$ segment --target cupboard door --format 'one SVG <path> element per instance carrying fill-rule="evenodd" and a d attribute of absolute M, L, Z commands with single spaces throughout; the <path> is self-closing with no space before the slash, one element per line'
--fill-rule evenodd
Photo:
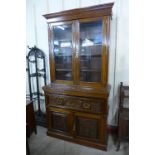
<path fill-rule="evenodd" d="M 98 132 L 99 124 L 98 120 L 88 118 L 80 117 L 80 116 L 76 118 L 76 121 L 77 125 L 76 130 L 77 136 L 83 137 L 85 138 L 98 139 L 99 137 Z"/>
<path fill-rule="evenodd" d="M 49 121 L 47 122 L 49 123 L 48 126 L 50 131 L 55 131 L 62 132 L 66 134 L 70 134 L 69 135 L 72 133 L 73 123 L 73 116 L 71 112 L 64 110 L 57 110 L 56 108 L 52 109 L 50 108 L 49 112 L 47 113 L 49 113 L 48 118 Z"/>
<path fill-rule="evenodd" d="M 80 81 L 87 82 L 101 82 L 101 76 L 102 58 L 102 46 L 103 34 L 102 30 L 103 25 L 102 20 L 99 20 L 95 21 L 88 21 L 80 22 L 79 25 L 80 32 L 79 41 L 79 50 L 80 76 Z"/>
<path fill-rule="evenodd" d="M 106 132 L 105 131 L 103 128 L 105 126 L 106 129 L 106 125 L 104 123 L 103 118 L 100 118 L 102 117 L 98 115 L 86 114 L 82 113 L 78 113 L 78 115 L 76 112 L 75 116 L 76 132 L 76 137 L 82 138 L 88 140 L 101 141 L 101 142 L 105 141 Z"/>
<path fill-rule="evenodd" d="M 55 69 L 53 74 L 55 75 L 55 80 L 62 80 L 69 81 L 73 81 L 73 73 L 72 68 L 73 64 L 73 55 L 72 57 L 73 51 L 73 46 L 72 39 L 73 41 L 72 33 L 72 29 L 73 25 L 72 22 L 68 22 L 70 23 L 66 23 L 59 25 L 57 24 L 52 26 L 53 33 L 52 34 L 52 39 L 53 37 L 52 41 L 51 39 L 53 46 L 52 50 L 54 59 L 53 61 L 55 61 L 54 66 L 55 64 Z"/>

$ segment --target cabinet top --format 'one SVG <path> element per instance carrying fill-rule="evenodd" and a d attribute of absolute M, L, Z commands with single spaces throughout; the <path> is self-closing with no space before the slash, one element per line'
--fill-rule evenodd
<path fill-rule="evenodd" d="M 101 87 L 97 88 L 85 86 L 75 85 L 59 84 L 55 83 L 51 83 L 51 84 L 44 86 L 43 89 L 45 92 L 46 93 L 54 93 L 67 95 L 80 96 L 88 97 L 99 98 L 107 98 L 109 95 L 110 89 L 110 85 L 108 85 L 105 87 Z"/>
<path fill-rule="evenodd" d="M 49 22 L 57 22 L 62 21 L 73 20 L 87 18 L 92 18 L 104 16 L 111 16 L 112 12 L 112 8 L 114 3 L 106 3 L 108 4 L 97 5 L 89 7 L 75 9 L 69 10 L 53 13 L 43 15 L 47 20 Z"/>

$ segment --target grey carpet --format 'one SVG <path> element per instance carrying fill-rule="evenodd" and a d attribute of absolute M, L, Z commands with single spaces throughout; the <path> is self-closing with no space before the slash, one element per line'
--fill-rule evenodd
<path fill-rule="evenodd" d="M 114 151 L 116 150 L 116 146 L 114 145 L 114 141 L 112 137 L 110 135 L 108 138 L 108 149 L 107 151 L 103 151 L 96 149 L 72 143 L 58 139 L 51 137 L 47 136 L 46 133 L 46 128 L 45 128 L 38 126 L 37 127 L 37 135 L 36 135 L 33 133 L 29 139 L 28 142 L 29 140 L 30 151 L 31 155 L 127 155 L 129 154 L 128 143 L 121 143 L 121 146 L 119 151 L 118 152 Z"/>

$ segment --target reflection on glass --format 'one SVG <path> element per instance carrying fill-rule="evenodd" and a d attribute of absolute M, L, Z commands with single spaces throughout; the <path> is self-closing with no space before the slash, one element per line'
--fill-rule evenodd
<path fill-rule="evenodd" d="M 56 79 L 59 80 L 72 80 L 72 28 L 71 24 L 69 25 L 64 25 L 54 26 L 53 32 L 54 42 L 54 53 L 55 59 Z"/>
<path fill-rule="evenodd" d="M 100 82 L 101 80 L 101 62 L 102 44 L 102 21 L 91 21 L 93 22 L 81 23 L 80 24 L 80 81 L 93 82 Z"/>

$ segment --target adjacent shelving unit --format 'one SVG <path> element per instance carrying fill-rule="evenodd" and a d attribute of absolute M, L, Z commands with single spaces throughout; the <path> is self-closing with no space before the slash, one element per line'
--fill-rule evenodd
<path fill-rule="evenodd" d="M 46 126 L 45 116 L 45 112 L 42 111 L 41 107 L 41 103 L 45 103 L 44 99 L 44 95 L 41 91 L 41 86 L 42 88 L 40 81 L 42 77 L 44 82 L 43 86 L 44 85 L 46 85 L 46 73 L 45 60 L 45 56 L 42 50 L 38 49 L 36 46 L 32 47 L 33 48 L 28 47 L 30 51 L 29 52 L 26 58 L 27 58 L 27 70 L 26 68 L 28 75 L 29 90 L 29 94 L 27 94 L 27 97 L 32 101 L 38 102 L 37 103 L 37 107 L 38 107 L 35 113 L 37 124 L 42 126 Z M 41 70 L 39 67 L 39 63 L 41 63 L 42 61 L 42 65 L 43 63 Z M 33 80 L 36 81 L 36 84 L 32 83 L 32 78 L 36 78 Z M 33 88 L 32 90 L 32 85 L 35 85 L 35 91 Z"/>

